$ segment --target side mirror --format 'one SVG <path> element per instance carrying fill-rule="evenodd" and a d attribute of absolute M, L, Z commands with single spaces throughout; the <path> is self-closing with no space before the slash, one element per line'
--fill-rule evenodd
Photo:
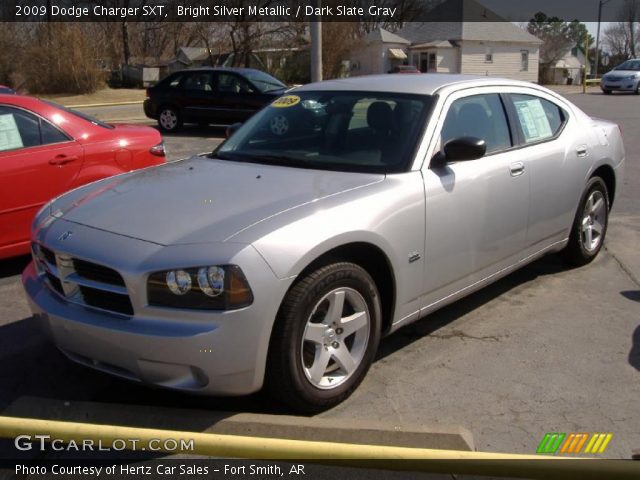
<path fill-rule="evenodd" d="M 225 134 L 225 138 L 230 138 L 242 125 L 243 124 L 238 122 L 231 125 L 227 127 Z"/>
<path fill-rule="evenodd" d="M 485 140 L 475 137 L 459 137 L 448 141 L 443 148 L 444 154 L 440 152 L 435 155 L 431 163 L 435 166 L 440 166 L 450 162 L 454 162 L 475 160 L 483 157 L 486 153 L 486 144 Z"/>

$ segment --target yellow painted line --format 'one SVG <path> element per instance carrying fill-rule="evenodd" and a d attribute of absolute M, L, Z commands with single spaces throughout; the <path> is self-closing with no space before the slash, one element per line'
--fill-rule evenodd
<path fill-rule="evenodd" d="M 0 417 L 0 437 L 10 438 L 24 434 L 36 435 L 45 433 L 65 441 L 102 440 L 103 445 L 111 445 L 114 440 L 128 438 L 139 439 L 138 447 L 147 445 L 150 440 L 161 441 L 167 439 L 187 441 L 193 439 L 194 449 L 187 453 L 221 457 L 283 460 L 288 459 L 332 459 L 341 460 L 364 459 L 390 459 L 407 460 L 438 459 L 461 460 L 467 459 L 508 460 L 518 459 L 522 460 L 559 459 L 555 457 L 546 457 L 538 455 L 526 455 L 429 449 L 373 445 L 366 445 L 300 440 L 213 434 L 209 433 L 164 430 L 121 426 L 92 424 L 12 417 Z"/>
<path fill-rule="evenodd" d="M 139 101 L 114 102 L 104 103 L 80 104 L 65 105 L 65 107 L 70 108 L 88 108 L 97 107 L 120 106 L 142 104 L 144 103 L 144 99 Z"/>
<path fill-rule="evenodd" d="M 640 474 L 640 463 L 631 461 L 621 461 L 580 458 L 429 449 L 374 445 L 367 445 L 241 436 L 81 423 L 0 416 L 0 438 L 12 439 L 20 435 L 50 435 L 49 439 L 80 445 L 85 441 L 89 440 L 107 447 L 135 438 L 137 450 L 172 453 L 185 453 L 214 457 L 261 460 L 304 461 L 328 465 L 343 465 L 379 469 L 488 475 L 498 476 L 557 479 L 614 478 L 637 478 Z M 191 444 L 191 448 L 182 451 L 173 447 L 166 447 L 165 440 L 176 446 Z M 433 463 L 425 460 L 438 460 Z"/>

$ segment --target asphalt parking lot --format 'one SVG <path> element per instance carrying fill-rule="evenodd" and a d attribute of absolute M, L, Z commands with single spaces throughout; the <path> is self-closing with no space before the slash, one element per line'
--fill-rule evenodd
<path fill-rule="evenodd" d="M 569 99 L 592 115 L 617 122 L 622 126 L 627 155 L 625 184 L 618 191 L 604 249 L 593 264 L 579 269 L 567 269 L 557 256 L 549 256 L 383 340 L 376 362 L 364 382 L 350 399 L 319 417 L 344 425 L 386 422 L 397 429 L 463 427 L 472 433 L 477 450 L 532 454 L 546 432 L 611 432 L 614 436 L 604 456 L 612 458 L 629 458 L 640 446 L 640 258 L 638 247 L 640 217 L 640 96 L 592 94 L 569 95 Z M 248 412 L 263 415 L 288 413 L 261 394 L 238 399 L 193 397 L 134 385 L 70 363 L 48 343 L 34 325 L 22 293 L 18 275 L 29 259 L 21 258 L 0 262 L 0 413 L 26 416 L 57 415 L 60 406 L 81 405 L 85 418 L 103 418 L 113 422 L 181 424 L 203 432 L 212 425 L 217 412 Z M 194 128 L 164 138 L 171 160 L 210 150 L 223 138 L 223 130 Z M 134 108 L 129 119 L 109 109 L 97 113 L 105 119 L 118 114 L 126 121 L 140 121 Z"/>

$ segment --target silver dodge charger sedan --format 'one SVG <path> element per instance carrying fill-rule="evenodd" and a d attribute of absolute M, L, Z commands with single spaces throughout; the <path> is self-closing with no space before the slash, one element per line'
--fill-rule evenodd
<path fill-rule="evenodd" d="M 74 190 L 48 203 L 33 220 L 33 260 L 21 277 L 34 313 L 59 349 L 71 360 L 126 379 L 189 392 L 220 395 L 245 395 L 265 387 L 276 397 L 296 409 L 311 412 L 329 408 L 347 398 L 362 381 L 374 358 L 380 338 L 494 281 L 549 252 L 562 251 L 568 261 L 579 265 L 589 263 L 603 246 L 609 212 L 620 185 L 625 155 L 620 130 L 614 123 L 591 118 L 561 96 L 533 84 L 495 78 L 437 75 L 376 76 L 318 82 L 288 92 L 243 124 L 211 154 L 109 178 Z"/>

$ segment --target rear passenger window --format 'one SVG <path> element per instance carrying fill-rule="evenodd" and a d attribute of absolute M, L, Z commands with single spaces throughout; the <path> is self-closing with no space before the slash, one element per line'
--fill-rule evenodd
<path fill-rule="evenodd" d="M 566 115 L 563 110 L 553 103 L 544 99 L 530 95 L 512 94 L 511 97 L 516 110 L 520 127 L 524 137 L 525 143 L 529 144 L 552 138 L 560 132 L 566 120 Z"/>
<path fill-rule="evenodd" d="M 442 143 L 443 147 L 449 140 L 461 137 L 475 137 L 485 140 L 487 154 L 510 148 L 512 144 L 511 137 L 503 104 L 498 94 L 483 94 L 466 97 L 454 101 L 449 110 L 442 131 Z"/>
<path fill-rule="evenodd" d="M 169 81 L 164 82 L 165 86 L 171 88 L 178 88 L 179 85 L 183 77 L 183 75 L 179 74 L 181 75 L 176 75 L 168 80 Z"/>
<path fill-rule="evenodd" d="M 50 144 L 64 142 L 70 140 L 66 135 L 46 121 L 40 120 L 41 126 L 42 144 Z"/>
<path fill-rule="evenodd" d="M 70 140 L 67 136 L 47 122 L 36 116 L 16 108 L 4 106 L 0 106 L 0 152 L 36 146 L 62 142 Z"/>

